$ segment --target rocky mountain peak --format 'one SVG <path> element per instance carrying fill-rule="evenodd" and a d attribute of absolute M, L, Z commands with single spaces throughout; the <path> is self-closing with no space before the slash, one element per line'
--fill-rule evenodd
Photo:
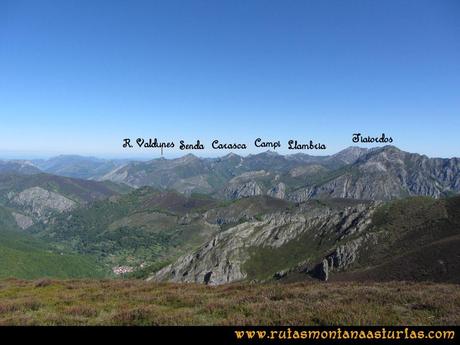
<path fill-rule="evenodd" d="M 367 148 L 358 147 L 356 146 L 351 146 L 333 155 L 332 158 L 339 159 L 343 161 L 345 163 L 350 164 L 354 162 L 369 151 Z"/>
<path fill-rule="evenodd" d="M 188 154 L 182 157 L 175 159 L 175 162 L 180 163 L 186 164 L 195 161 L 200 160 L 200 158 L 191 153 Z"/>
<path fill-rule="evenodd" d="M 261 155 L 272 156 L 280 156 L 280 154 L 279 153 L 275 151 L 268 150 L 262 153 L 261 154 Z"/>
<path fill-rule="evenodd" d="M 223 159 L 229 159 L 238 158 L 242 158 L 242 157 L 232 152 L 230 153 L 229 153 L 226 155 L 221 158 Z"/>

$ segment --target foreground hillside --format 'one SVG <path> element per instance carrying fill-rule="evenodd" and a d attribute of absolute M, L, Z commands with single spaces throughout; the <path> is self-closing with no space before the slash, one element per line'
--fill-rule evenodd
<path fill-rule="evenodd" d="M 41 241 L 26 235 L 15 232 L 10 232 L 0 231 L 1 240 L 0 245 L 0 278 L 15 277 L 29 279 L 44 277 L 67 278 L 100 277 L 107 275 L 104 269 L 97 264 L 91 257 L 77 254 L 57 252 Z"/>
<path fill-rule="evenodd" d="M 13 277 L 28 279 L 40 278 L 45 276 L 59 278 L 65 278 L 102 277 L 107 273 L 89 256 L 85 256 L 77 254 L 59 251 L 52 248 L 45 242 L 41 241 L 22 231 L 18 228 L 12 215 L 4 208 L 0 206 L 0 278 Z"/>
<path fill-rule="evenodd" d="M 267 196 L 250 197 L 229 201 L 222 201 L 198 194 L 186 195 L 173 191 L 163 191 L 144 186 L 132 192 L 103 200 L 54 216 L 48 223 L 43 222 L 30 227 L 28 233 L 60 250 L 66 250 L 81 255 L 95 256 L 100 263 L 117 274 L 121 268 L 137 277 L 160 281 L 203 283 L 213 285 L 239 281 L 257 281 L 280 280 L 295 281 L 307 279 L 374 280 L 405 280 L 451 282 L 459 283 L 460 197 L 437 199 L 426 197 L 414 197 L 385 203 L 372 201 L 348 199 L 324 199 L 295 203 Z"/>
<path fill-rule="evenodd" d="M 271 284 L 251 285 L 235 284 L 213 287 L 193 284 L 149 283 L 138 281 L 80 280 L 68 281 L 24 281 L 11 279 L 0 281 L 0 325 L 259 325 L 401 325 L 455 325 L 460 323 L 460 290 L 458 285 L 444 284 L 392 282 L 388 283 L 321 283 Z"/>
<path fill-rule="evenodd" d="M 199 282 L 214 285 L 242 280 L 251 281 L 283 280 L 294 281 L 315 278 L 326 280 L 380 280 L 384 281 L 403 280 L 450 282 L 460 283 L 460 197 L 437 199 L 425 197 L 415 197 L 383 204 L 379 203 L 344 199 L 314 200 L 261 213 L 254 219 L 244 220 L 224 231 L 220 232 L 198 249 L 163 268 L 149 279 L 156 281 Z"/>

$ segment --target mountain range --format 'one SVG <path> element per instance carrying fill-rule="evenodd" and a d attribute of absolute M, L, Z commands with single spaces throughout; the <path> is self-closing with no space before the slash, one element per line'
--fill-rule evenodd
<path fill-rule="evenodd" d="M 156 159 L 151 161 L 130 163 L 120 167 L 101 177 L 100 180 L 108 180 L 136 187 L 148 185 L 158 188 L 170 188 L 186 194 L 194 192 L 206 193 L 218 198 L 234 199 L 258 195 L 267 195 L 288 200 L 300 202 L 315 198 L 345 198 L 379 200 L 389 200 L 409 196 L 424 195 L 438 197 L 458 193 L 460 189 L 460 160 L 456 158 L 449 159 L 431 158 L 421 155 L 404 152 L 391 145 L 381 148 L 369 150 L 352 147 L 331 156 L 316 157 L 303 154 L 284 156 L 271 152 L 243 157 L 232 154 L 216 159 L 201 159 L 190 154 L 181 158 L 172 160 Z"/>
<path fill-rule="evenodd" d="M 51 174 L 75 178 L 86 179 L 96 179 L 108 173 L 118 167 L 127 163 L 129 160 L 110 160 L 93 157 L 87 157 L 75 155 L 62 155 L 46 159 L 37 159 L 30 161 L 30 164 L 34 166 L 43 172 Z"/>
<path fill-rule="evenodd" d="M 145 161 L 111 160 L 74 156 L 60 156 L 46 160 L 0 161 L 0 205 L 4 221 L 0 226 L 4 231 L 0 236 L 21 236 L 20 241 L 32 241 L 38 253 L 62 253 L 77 258 L 76 272 L 84 272 L 90 267 L 99 274 L 144 278 L 154 281 L 196 282 L 208 284 L 220 284 L 244 280 L 257 282 L 275 280 L 286 282 L 311 279 L 330 280 L 428 280 L 458 282 L 459 273 L 460 199 L 460 159 L 429 158 L 423 155 L 405 152 L 393 146 L 370 149 L 351 147 L 331 156 L 313 156 L 305 154 L 282 155 L 269 151 L 244 157 L 232 153 L 220 158 L 199 158 L 191 154 L 175 159 L 162 158 Z M 49 275 L 63 276 L 62 271 L 47 271 Z M 17 241 L 4 241 L 14 246 Z M 18 258 L 25 253 L 16 251 Z"/>
<path fill-rule="evenodd" d="M 199 158 L 191 154 L 175 159 L 158 158 L 148 161 L 106 160 L 89 157 L 69 156 L 60 156 L 45 160 L 3 162 L 0 166 L 0 172 L 7 171 L 32 174 L 42 171 L 50 174 L 101 181 L 110 181 L 135 188 L 147 186 L 163 189 L 172 189 L 188 195 L 195 192 L 209 194 L 216 198 L 235 199 L 248 196 L 267 195 L 298 202 L 314 198 L 337 197 L 358 199 L 389 200 L 408 196 L 425 195 L 437 197 L 455 194 L 460 190 L 459 174 L 460 158 L 430 158 L 426 156 L 402 151 L 391 145 L 379 148 L 368 149 L 356 147 L 350 147 L 331 156 L 313 156 L 299 153 L 285 156 L 269 151 L 244 157 L 232 153 L 220 158 Z"/>

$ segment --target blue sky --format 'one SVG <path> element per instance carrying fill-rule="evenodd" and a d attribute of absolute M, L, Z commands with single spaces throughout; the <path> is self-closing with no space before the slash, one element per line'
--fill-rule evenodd
<path fill-rule="evenodd" d="M 251 146 L 244 154 L 262 151 L 251 148 L 254 139 L 281 140 L 285 147 L 279 152 L 287 153 L 285 142 L 291 138 L 306 142 L 311 139 L 327 145 L 327 152 L 305 152 L 316 154 L 333 153 L 352 144 L 351 135 L 357 131 L 371 135 L 385 133 L 393 137 L 395 145 L 408 151 L 443 157 L 460 156 L 460 2 L 455 0 L 345 1 L 254 1 L 248 0 L 214 1 L 184 0 L 180 1 L 0 0 L 0 154 L 29 156 L 74 153 L 104 156 L 158 156 L 159 151 L 143 150 L 125 151 L 121 148 L 122 138 L 155 137 L 165 141 L 183 139 L 189 142 L 200 139 L 208 146 L 213 139 L 229 142 L 245 142 Z M 197 152 L 198 155 L 220 155 L 228 152 Z"/>

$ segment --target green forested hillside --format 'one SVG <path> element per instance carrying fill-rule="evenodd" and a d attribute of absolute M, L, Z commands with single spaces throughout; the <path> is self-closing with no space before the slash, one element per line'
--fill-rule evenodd
<path fill-rule="evenodd" d="M 13 218 L 7 209 L 0 207 L 0 278 L 11 277 L 30 279 L 46 277 L 63 278 L 94 277 L 101 277 L 106 275 L 101 266 L 97 265 L 94 259 L 80 255 L 57 252 L 48 246 L 43 242 L 34 238 L 29 234 L 22 232 L 16 226 Z"/>
<path fill-rule="evenodd" d="M 149 187 L 145 187 L 128 194 L 96 202 L 86 207 L 79 208 L 69 213 L 58 215 L 48 224 L 40 223 L 30 229 L 33 234 L 60 249 L 66 249 L 83 254 L 95 255 L 99 261 L 111 266 L 120 265 L 127 265 L 138 267 L 144 264 L 153 264 L 159 261 L 167 260 L 194 248 L 202 243 L 219 228 L 207 223 L 192 213 L 216 202 L 211 198 L 199 195 L 188 197 L 173 191 L 159 191 Z"/>

